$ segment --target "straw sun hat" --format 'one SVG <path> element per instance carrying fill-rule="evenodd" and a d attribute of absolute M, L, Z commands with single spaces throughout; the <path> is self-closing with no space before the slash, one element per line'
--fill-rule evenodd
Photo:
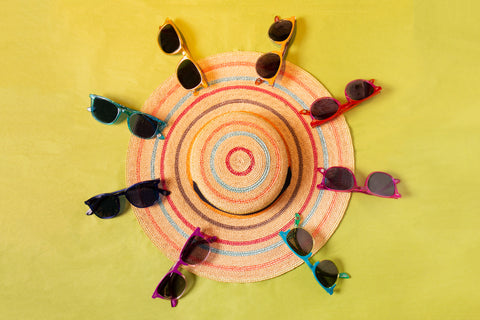
<path fill-rule="evenodd" d="M 169 77 L 147 100 L 142 110 L 166 121 L 168 125 L 164 131 L 165 139 L 144 140 L 131 136 L 127 158 L 127 181 L 129 185 L 158 177 L 171 194 L 156 205 L 145 209 L 133 208 L 140 225 L 151 240 L 169 259 L 176 261 L 186 240 L 197 226 L 208 235 L 218 237 L 207 260 L 194 267 L 186 267 L 193 273 L 210 279 L 227 282 L 250 282 L 273 278 L 294 268 L 302 263 L 287 247 L 277 233 L 292 227 L 295 213 L 300 213 L 303 227 L 315 238 L 314 253 L 320 249 L 334 232 L 341 220 L 351 194 L 320 191 L 315 187 L 321 179 L 315 168 L 339 165 L 353 169 L 354 159 L 350 132 L 343 116 L 317 128 L 309 127 L 310 118 L 297 112 L 307 108 L 317 98 L 331 95 L 316 79 L 300 68 L 286 61 L 285 68 L 277 79 L 274 87 L 267 84 L 256 85 L 255 62 L 260 54 L 251 52 L 231 52 L 217 55 L 201 60 L 199 64 L 210 85 L 195 95 L 180 86 L 175 76 Z"/>

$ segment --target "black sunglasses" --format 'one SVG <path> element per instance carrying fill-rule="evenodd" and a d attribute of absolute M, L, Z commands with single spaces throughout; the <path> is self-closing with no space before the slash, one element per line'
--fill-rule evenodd
<path fill-rule="evenodd" d="M 206 88 L 208 85 L 200 68 L 192 58 L 190 53 L 179 31 L 174 24 L 173 21 L 167 18 L 164 24 L 160 28 L 158 39 L 158 43 L 162 51 L 168 54 L 176 54 L 181 52 L 183 56 L 177 67 L 177 78 L 180 84 L 187 90 L 193 90 L 194 95 L 200 87 Z"/>
<path fill-rule="evenodd" d="M 151 206 L 159 199 L 159 195 L 168 196 L 170 191 L 159 188 L 160 179 L 156 179 L 154 180 L 144 181 L 133 185 L 128 188 L 109 193 L 99 194 L 85 201 L 85 204 L 89 206 L 90 210 L 85 214 L 90 215 L 95 214 L 98 218 L 107 219 L 112 218 L 118 215 L 121 209 L 120 196 L 125 196 L 128 201 L 134 206 L 139 208 L 143 208 Z"/>

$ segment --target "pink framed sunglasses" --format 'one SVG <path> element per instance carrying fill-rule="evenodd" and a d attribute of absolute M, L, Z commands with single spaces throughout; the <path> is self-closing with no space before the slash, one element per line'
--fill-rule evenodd
<path fill-rule="evenodd" d="M 341 104 L 338 100 L 331 97 L 321 97 L 313 102 L 310 107 L 310 111 L 302 109 L 299 114 L 310 115 L 313 120 L 310 124 L 312 128 L 319 126 L 333 119 L 364 101 L 378 94 L 382 89 L 381 87 L 374 84 L 375 79 L 369 80 L 358 79 L 350 82 L 346 85 L 345 94 L 347 101 L 345 104 Z"/>
<path fill-rule="evenodd" d="M 172 308 L 176 306 L 180 297 L 184 294 L 187 282 L 185 277 L 179 270 L 179 266 L 196 265 L 206 260 L 210 252 L 210 243 L 216 241 L 217 237 L 209 237 L 204 235 L 200 230 L 201 229 L 197 227 L 187 240 L 181 251 L 179 259 L 163 278 L 157 286 L 151 298 L 158 298 L 170 300 Z"/>
<path fill-rule="evenodd" d="M 384 172 L 374 172 L 368 175 L 364 186 L 358 186 L 353 172 L 349 169 L 344 167 L 337 166 L 335 167 L 331 167 L 327 169 L 321 168 L 316 169 L 324 176 L 321 183 L 317 185 L 317 188 L 321 190 L 328 190 L 344 192 L 359 192 L 380 197 L 397 199 L 401 197 L 396 186 L 400 181 L 399 179 L 395 179 L 390 175 Z"/>

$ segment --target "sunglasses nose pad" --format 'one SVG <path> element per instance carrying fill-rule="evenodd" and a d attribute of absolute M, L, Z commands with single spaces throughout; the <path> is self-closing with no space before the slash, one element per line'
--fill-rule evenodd
<path fill-rule="evenodd" d="M 120 214 L 125 211 L 127 207 L 129 204 L 124 195 L 123 195 L 119 197 L 119 201 L 120 207 L 119 214 Z"/>

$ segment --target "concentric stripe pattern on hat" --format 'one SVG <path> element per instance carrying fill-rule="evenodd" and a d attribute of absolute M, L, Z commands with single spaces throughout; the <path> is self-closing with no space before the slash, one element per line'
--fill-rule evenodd
<path fill-rule="evenodd" d="M 343 116 L 317 128 L 309 127 L 310 118 L 300 114 L 298 110 L 305 109 L 317 98 L 330 95 L 318 81 L 302 69 L 288 62 L 272 87 L 265 83 L 256 86 L 255 62 L 260 54 L 251 52 L 231 52 L 210 57 L 199 62 L 210 86 L 194 95 L 182 88 L 173 75 L 156 89 L 141 110 L 164 120 L 169 124 L 164 131 L 165 139 L 143 140 L 132 136 L 127 155 L 127 183 L 131 184 L 148 179 L 160 178 L 164 188 L 171 191 L 170 195 L 159 200 L 158 205 L 143 209 L 133 208 L 139 224 L 154 244 L 172 261 L 177 259 L 185 241 L 197 225 L 205 234 L 218 236 L 218 241 L 212 244 L 212 251 L 206 261 L 188 269 L 193 273 L 211 279 L 228 282 L 250 282 L 269 279 L 289 271 L 302 263 L 283 243 L 277 232 L 293 227 L 294 213 L 301 213 L 303 227 L 313 235 L 315 240 L 313 252 L 317 252 L 335 231 L 345 212 L 350 194 L 317 190 L 316 186 L 322 178 L 315 168 L 337 165 L 353 168 L 354 158 L 350 132 Z"/>

